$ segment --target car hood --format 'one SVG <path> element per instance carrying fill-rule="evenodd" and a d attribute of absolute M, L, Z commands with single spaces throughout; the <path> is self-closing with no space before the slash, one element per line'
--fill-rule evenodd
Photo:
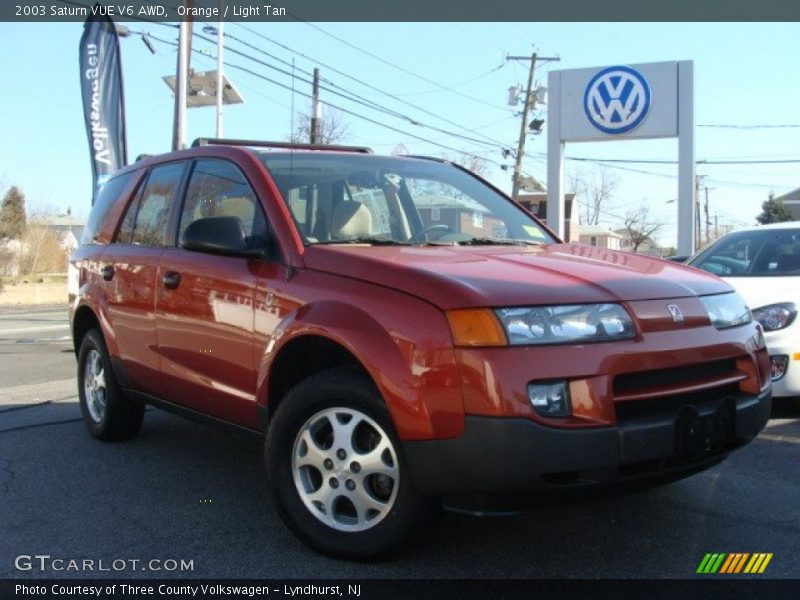
<path fill-rule="evenodd" d="M 800 303 L 800 277 L 792 276 L 773 276 L 769 277 L 732 277 L 723 279 L 741 294 L 749 307 L 753 309 L 772 304 L 786 302 Z"/>
<path fill-rule="evenodd" d="M 304 258 L 307 268 L 354 278 L 406 292 L 427 300 L 443 309 L 488 306 L 517 306 L 535 304 L 563 304 L 631 301 L 687 297 L 731 291 L 731 287 L 715 276 L 675 263 L 634 254 L 574 244 L 556 244 L 537 246 L 415 246 L 317 245 L 307 247 Z"/>

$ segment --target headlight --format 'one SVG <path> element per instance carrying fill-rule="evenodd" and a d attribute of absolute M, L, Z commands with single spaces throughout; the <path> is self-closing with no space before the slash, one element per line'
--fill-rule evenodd
<path fill-rule="evenodd" d="M 717 295 L 700 297 L 712 323 L 718 329 L 723 329 L 738 326 L 752 321 L 752 314 L 739 294 L 735 293 L 726 293 Z"/>
<path fill-rule="evenodd" d="M 636 334 L 632 319 L 620 304 L 589 304 L 587 305 L 572 305 L 497 309 L 495 313 L 504 327 L 510 345 L 529 345 L 613 341 L 633 338 Z"/>
<path fill-rule="evenodd" d="M 771 305 L 763 306 L 752 311 L 753 317 L 761 324 L 765 331 L 773 331 L 785 328 L 792 324 L 797 314 L 797 306 L 793 303 L 779 303 Z"/>

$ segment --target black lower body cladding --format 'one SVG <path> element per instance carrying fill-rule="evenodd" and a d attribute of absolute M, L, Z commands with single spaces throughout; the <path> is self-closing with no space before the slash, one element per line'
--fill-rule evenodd
<path fill-rule="evenodd" d="M 757 396 L 739 394 L 720 402 L 677 407 L 673 410 L 630 419 L 611 427 L 571 430 L 546 427 L 527 419 L 467 416 L 464 433 L 456 439 L 403 442 L 403 449 L 416 485 L 423 493 L 440 496 L 475 493 L 505 495 L 623 483 L 648 478 L 676 479 L 714 465 L 724 458 L 728 452 L 752 440 L 768 422 L 771 408 L 771 394 L 769 390 Z"/>

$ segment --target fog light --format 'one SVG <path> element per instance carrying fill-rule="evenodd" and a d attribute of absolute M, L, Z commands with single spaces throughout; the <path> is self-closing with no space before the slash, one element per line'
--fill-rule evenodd
<path fill-rule="evenodd" d="M 788 364 L 788 355 L 777 355 L 775 356 L 770 356 L 771 370 L 771 377 L 772 381 L 776 381 L 782 378 L 786 372 Z"/>
<path fill-rule="evenodd" d="M 567 383 L 563 381 L 562 382 L 540 383 L 533 383 L 528 385 L 528 393 L 530 402 L 535 412 L 541 416 L 550 417 L 566 417 L 570 416 L 571 412 Z"/>

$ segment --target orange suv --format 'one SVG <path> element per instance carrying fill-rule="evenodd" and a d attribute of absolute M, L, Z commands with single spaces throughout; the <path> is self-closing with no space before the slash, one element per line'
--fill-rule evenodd
<path fill-rule="evenodd" d="M 437 515 L 442 498 L 467 503 L 633 481 L 664 482 L 710 467 L 758 434 L 770 413 L 770 367 L 761 329 L 740 297 L 719 278 L 667 261 L 559 241 L 546 227 L 487 182 L 454 164 L 431 158 L 375 156 L 367 149 L 199 139 L 191 149 L 146 159 L 120 170 L 103 186 L 71 263 L 78 282 L 70 301 L 81 409 L 90 434 L 107 441 L 136 436 L 147 404 L 264 436 L 267 471 L 276 506 L 289 527 L 312 548 L 335 556 L 366 559 L 391 550 Z"/>

